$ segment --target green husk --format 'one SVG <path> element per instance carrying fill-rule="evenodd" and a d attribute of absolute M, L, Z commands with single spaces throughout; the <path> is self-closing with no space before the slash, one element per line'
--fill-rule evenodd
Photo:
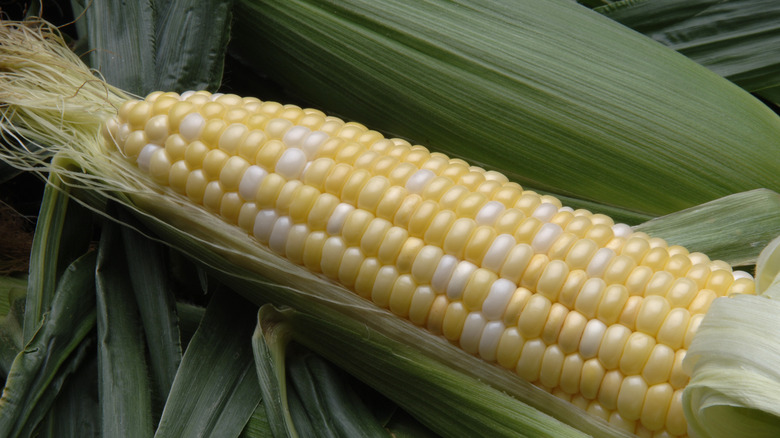
<path fill-rule="evenodd" d="M 478 165 L 498 169 L 521 185 L 596 204 L 592 208 L 635 223 L 645 216 L 663 215 L 737 192 L 761 188 L 779 190 L 780 180 L 773 157 L 780 145 L 780 118 L 763 104 L 728 81 L 679 54 L 603 16 L 569 0 L 497 2 L 486 0 L 464 2 L 395 0 L 379 3 L 368 0 L 334 2 L 323 0 L 239 0 L 232 47 L 237 55 L 273 78 L 307 104 L 424 145 Z"/>

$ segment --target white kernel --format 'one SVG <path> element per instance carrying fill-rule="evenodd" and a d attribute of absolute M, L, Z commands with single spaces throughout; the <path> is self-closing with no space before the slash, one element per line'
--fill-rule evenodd
<path fill-rule="evenodd" d="M 440 259 L 431 281 L 431 286 L 437 293 L 441 293 L 445 292 L 456 266 L 458 262 L 457 258 L 451 255 L 445 255 Z"/>
<path fill-rule="evenodd" d="M 306 138 L 309 134 L 311 132 L 310 129 L 304 126 L 294 126 L 287 131 L 283 137 L 282 141 L 289 148 L 301 148 Z"/>
<path fill-rule="evenodd" d="M 348 203 L 341 203 L 336 206 L 329 219 L 326 226 L 326 231 L 331 235 L 340 235 L 344 224 L 348 215 L 356 208 Z"/>
<path fill-rule="evenodd" d="M 268 243 L 275 223 L 278 218 L 278 213 L 272 209 L 265 209 L 258 212 L 256 216 L 253 228 L 253 234 L 255 238 L 264 243 Z"/>
<path fill-rule="evenodd" d="M 195 112 L 189 114 L 182 119 L 179 126 L 179 134 L 188 142 L 193 141 L 199 137 L 205 125 L 205 120 L 199 113 Z"/>
<path fill-rule="evenodd" d="M 587 359 L 597 356 L 601 342 L 608 327 L 601 321 L 597 319 L 591 319 L 586 325 L 581 338 L 580 343 L 579 352 L 583 359 Z"/>
<path fill-rule="evenodd" d="M 290 231 L 293 225 L 293 222 L 289 216 L 281 216 L 275 222 L 269 238 L 269 247 L 274 251 L 281 255 L 285 255 L 287 242 Z"/>
<path fill-rule="evenodd" d="M 211 101 L 215 101 L 224 94 L 222 93 L 215 93 L 211 95 L 210 99 Z"/>
<path fill-rule="evenodd" d="M 481 208 L 475 217 L 475 221 L 480 225 L 493 225 L 501 214 L 505 209 L 505 207 L 503 203 L 496 201 L 489 201 Z"/>
<path fill-rule="evenodd" d="M 436 176 L 435 173 L 428 169 L 421 169 L 416 172 L 407 180 L 406 184 L 406 188 L 410 193 L 421 194 L 428 182 Z"/>
<path fill-rule="evenodd" d="M 484 301 L 482 307 L 482 312 L 488 320 L 497 320 L 502 319 L 505 310 L 517 288 L 517 284 L 507 279 L 501 278 L 493 282 L 487 296 Z"/>
<path fill-rule="evenodd" d="M 252 165 L 247 168 L 239 184 L 239 195 L 244 199 L 248 201 L 254 201 L 258 190 L 263 180 L 268 174 L 266 170 L 256 165 Z"/>
<path fill-rule="evenodd" d="M 632 233 L 632 229 L 629 225 L 622 223 L 618 223 L 614 225 L 613 224 L 612 228 L 614 236 L 617 237 L 628 238 Z"/>
<path fill-rule="evenodd" d="M 487 361 L 495 361 L 496 359 L 499 342 L 502 335 L 505 329 L 505 324 L 501 321 L 488 321 L 485 325 L 480 339 L 478 351 L 480 357 Z"/>
<path fill-rule="evenodd" d="M 743 278 L 753 279 L 753 276 L 749 273 L 745 271 L 740 270 L 736 270 L 732 272 L 732 274 L 735 280 Z"/>
<path fill-rule="evenodd" d="M 532 215 L 534 217 L 542 221 L 547 222 L 558 212 L 558 207 L 552 203 L 543 202 L 536 208 Z"/>
<path fill-rule="evenodd" d="M 482 263 L 482 267 L 498 273 L 504 261 L 511 250 L 516 245 L 516 241 L 512 235 L 508 234 L 501 234 L 496 237 L 484 256 Z"/>
<path fill-rule="evenodd" d="M 573 213 L 574 211 L 574 209 L 570 207 L 566 206 L 563 206 L 557 211 L 562 212 L 569 212 Z"/>
<path fill-rule="evenodd" d="M 478 352 L 480 340 L 487 321 L 484 317 L 481 312 L 471 312 L 466 317 L 460 339 L 460 347 L 465 351 L 471 354 L 475 354 Z"/>
<path fill-rule="evenodd" d="M 307 162 L 305 154 L 301 149 L 288 149 L 283 152 L 275 167 L 275 172 L 289 180 L 298 179 L 300 176 Z"/>
<path fill-rule="evenodd" d="M 461 299 L 465 287 L 473 272 L 477 270 L 477 266 L 470 262 L 466 261 L 460 261 L 457 266 L 456 266 L 448 284 L 446 292 L 449 299 L 453 301 Z"/>
<path fill-rule="evenodd" d="M 185 100 L 195 94 L 195 91 L 193 90 L 188 90 L 181 93 L 180 98 L 180 100 Z"/>
<path fill-rule="evenodd" d="M 311 160 L 315 158 L 319 150 L 322 145 L 330 136 L 326 133 L 322 131 L 314 131 L 306 137 L 301 146 L 306 155 L 308 160 Z"/>
<path fill-rule="evenodd" d="M 161 147 L 157 145 L 153 144 L 148 144 L 143 147 L 137 159 L 137 163 L 140 169 L 145 173 L 149 173 L 151 160 L 154 153 L 161 149 Z"/>
<path fill-rule="evenodd" d="M 601 248 L 596 251 L 586 269 L 586 273 L 591 277 L 600 277 L 604 272 L 608 264 L 615 256 L 615 252 L 608 248 Z"/>
<path fill-rule="evenodd" d="M 557 224 L 547 222 L 542 225 L 533 239 L 531 245 L 535 252 L 540 253 L 546 253 L 559 236 L 563 233 L 563 229 Z"/>

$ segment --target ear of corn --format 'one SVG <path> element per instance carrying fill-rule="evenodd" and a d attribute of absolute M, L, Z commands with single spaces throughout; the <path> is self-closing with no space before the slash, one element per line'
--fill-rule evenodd
<path fill-rule="evenodd" d="M 402 0 L 379 3 L 361 0 L 337 3 L 314 0 L 282 1 L 244 0 L 237 2 L 237 15 L 248 18 L 235 23 L 234 46 L 243 56 L 310 104 L 412 140 L 454 157 L 475 157 L 481 166 L 496 169 L 526 187 L 599 203 L 598 209 L 632 219 L 669 213 L 733 193 L 762 187 L 778 190 L 780 181 L 769 157 L 776 153 L 780 139 L 780 117 L 740 88 L 675 52 L 571 1 L 459 2 Z"/>
<path fill-rule="evenodd" d="M 126 203 L 174 236 L 169 243 L 185 248 L 206 247 L 212 252 L 197 254 L 219 269 L 257 282 L 257 276 L 242 269 L 250 267 L 290 288 L 258 298 L 291 305 L 340 307 L 383 326 L 388 333 L 410 333 L 411 325 L 365 304 L 365 299 L 447 340 L 466 352 L 514 371 L 514 375 L 496 372 L 524 397 L 549 407 L 553 396 L 570 402 L 563 417 L 580 408 L 612 424 L 614 429 L 646 434 L 657 432 L 680 436 L 686 434 L 681 395 L 689 377 L 681 362 L 711 302 L 720 296 L 753 293 L 754 284 L 748 273 L 732 272 L 730 266 L 637 232 L 602 215 L 563 207 L 557 199 L 526 190 L 501 175 L 396 139 L 387 139 L 361 125 L 326 116 L 318 111 L 230 95 L 213 95 L 207 92 L 153 93 L 143 100 L 120 101 L 124 95 L 101 85 L 68 94 L 68 83 L 85 85 L 90 73 L 75 61 L 58 88 L 0 86 L 6 135 L 21 133 L 39 141 L 55 140 L 62 154 L 93 174 L 66 173 L 69 181 Z M 40 86 L 36 68 L 47 61 L 26 62 L 28 54 L 20 50 L 1 66 Z M 111 112 L 110 103 L 116 103 L 117 115 L 99 132 L 98 118 Z M 25 92 L 44 97 L 43 109 L 27 106 Z M 7 150 L 3 153 L 18 164 L 36 160 Z M 55 116 L 60 100 L 55 96 L 72 96 L 63 115 Z M 66 124 L 66 130 L 48 131 L 53 119 Z M 41 39 L 43 56 L 52 55 L 47 40 Z M 281 256 L 307 270 L 279 261 Z M 347 296 L 345 286 L 358 294 Z M 430 338 L 418 333 L 414 340 Z"/>

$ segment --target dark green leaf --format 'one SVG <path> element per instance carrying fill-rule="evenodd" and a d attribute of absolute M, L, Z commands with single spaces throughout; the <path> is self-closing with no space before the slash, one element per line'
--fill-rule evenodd
<path fill-rule="evenodd" d="M 219 290 L 214 294 L 198 329 L 186 350 L 166 403 L 155 437 L 180 437 L 217 435 L 227 437 L 238 437 L 252 415 L 261 399 L 251 348 L 251 339 L 256 319 L 256 308 L 228 290 Z"/>
<path fill-rule="evenodd" d="M 216 91 L 221 84 L 226 47 L 229 39 L 232 16 L 231 12 L 233 0 L 200 0 L 178 1 L 156 0 L 157 9 L 156 62 L 159 71 L 154 89 L 169 91 L 204 90 Z"/>
<path fill-rule="evenodd" d="M 732 81 L 747 90 L 777 102 L 775 94 L 780 92 L 780 2 L 773 0 L 629 0 L 598 8 L 599 12 L 660 42 Z"/>
<path fill-rule="evenodd" d="M 152 413 L 150 386 L 146 362 L 144 336 L 136 303 L 134 299 L 124 251 L 121 245 L 120 226 L 112 222 L 105 222 L 101 235 L 96 273 L 99 374 L 99 389 L 102 417 L 109 420 L 102 423 L 102 436 L 121 437 L 152 437 L 154 424 Z"/>
<path fill-rule="evenodd" d="M 55 393 L 51 388 L 56 389 L 63 384 L 65 374 L 74 370 L 78 362 L 71 356 L 78 356 L 83 354 L 85 346 L 83 342 L 88 333 L 95 328 L 95 312 L 94 277 L 96 258 L 95 253 L 88 253 L 75 261 L 64 272 L 51 302 L 51 310 L 45 313 L 42 321 L 23 351 L 18 354 L 11 368 L 0 402 L 0 436 L 13 437 L 25 430 L 31 430 L 49 407 L 42 400 L 52 403 Z"/>
<path fill-rule="evenodd" d="M 126 211 L 121 209 L 117 217 L 127 226 L 122 227 L 122 238 L 129 276 L 140 315 L 149 355 L 150 370 L 156 386 L 156 393 L 162 400 L 166 399 L 182 357 L 181 341 L 174 293 L 168 276 L 166 259 L 167 249 L 163 244 L 132 231 L 128 226 L 144 231 L 144 227 Z"/>

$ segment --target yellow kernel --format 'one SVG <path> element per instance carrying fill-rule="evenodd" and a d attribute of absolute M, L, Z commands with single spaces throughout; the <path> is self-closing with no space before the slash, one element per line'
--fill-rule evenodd
<path fill-rule="evenodd" d="M 586 269 L 593 256 L 598 249 L 598 245 L 590 239 L 583 239 L 574 243 L 567 255 L 565 260 L 571 269 Z"/>
<path fill-rule="evenodd" d="M 556 302 L 552 304 L 547 320 L 546 320 L 541 334 L 541 338 L 546 344 L 550 345 L 557 342 L 560 333 L 565 319 L 568 316 L 569 310 L 566 306 Z"/>
<path fill-rule="evenodd" d="M 160 145 L 163 145 L 169 134 L 168 119 L 167 115 L 157 115 L 150 118 L 146 123 L 144 127 L 144 131 L 146 134 L 149 142 Z"/>
<path fill-rule="evenodd" d="M 342 237 L 348 246 L 358 246 L 363 236 L 365 230 L 374 218 L 372 214 L 364 210 L 356 209 L 347 215 L 345 223 L 342 229 Z"/>
<path fill-rule="evenodd" d="M 379 270 L 382 266 L 376 258 L 368 257 L 363 260 L 361 264 L 355 281 L 354 288 L 355 292 L 362 297 L 370 299 L 376 279 Z"/>
<path fill-rule="evenodd" d="M 619 255 L 614 257 L 605 270 L 603 277 L 608 284 L 623 284 L 627 279 L 631 272 L 636 268 L 637 264 L 630 256 Z"/>
<path fill-rule="evenodd" d="M 727 296 L 730 296 L 738 294 L 744 294 L 755 295 L 755 284 L 753 278 L 737 278 L 732 284 L 729 288 L 727 292 Z"/>
<path fill-rule="evenodd" d="M 420 249 L 415 258 L 411 269 L 411 273 L 415 281 L 419 284 L 429 284 L 432 279 L 439 262 L 444 253 L 440 247 L 429 245 L 425 245 Z"/>
<path fill-rule="evenodd" d="M 581 375 L 579 379 L 579 388 L 580 392 L 586 399 L 591 400 L 595 399 L 598 395 L 599 389 L 606 373 L 605 368 L 597 358 L 593 358 L 585 361 L 582 365 Z"/>
<path fill-rule="evenodd" d="M 333 211 L 340 202 L 339 198 L 329 193 L 323 193 L 318 196 L 309 212 L 307 221 L 309 226 L 312 230 L 325 230 L 329 219 Z"/>
<path fill-rule="evenodd" d="M 407 228 L 411 236 L 413 236 L 422 238 L 428 229 L 435 215 L 440 211 L 437 203 L 433 201 L 428 200 L 426 201 L 422 201 L 410 217 Z"/>
<path fill-rule="evenodd" d="M 445 192 L 439 200 L 439 202 L 442 208 L 454 211 L 457 209 L 463 199 L 470 193 L 467 188 L 461 185 L 455 185 Z"/>
<path fill-rule="evenodd" d="M 423 201 L 419 195 L 415 194 L 410 194 L 405 197 L 398 208 L 394 217 L 393 218 L 393 223 L 398 226 L 408 229 L 409 227 L 409 222 L 413 214 L 418 208 Z"/>
<path fill-rule="evenodd" d="M 365 257 L 360 249 L 356 247 L 348 247 L 344 252 L 338 272 L 338 279 L 341 284 L 349 288 L 353 288 L 356 282 L 360 267 L 361 267 Z"/>
<path fill-rule="evenodd" d="M 613 231 L 610 225 L 602 224 L 595 224 L 586 232 L 584 237 L 593 241 L 598 245 L 596 246 L 602 247 L 614 237 Z"/>
<path fill-rule="evenodd" d="M 446 294 L 440 294 L 435 298 L 430 310 L 426 323 L 426 327 L 432 334 L 439 335 L 442 333 L 444 321 L 444 316 L 449 306 L 449 301 Z"/>
<path fill-rule="evenodd" d="M 480 172 L 470 171 L 459 178 L 458 184 L 465 186 L 468 190 L 473 191 L 477 190 L 480 184 L 484 183 L 486 179 L 484 175 L 484 171 Z"/>
<path fill-rule="evenodd" d="M 617 409 L 621 416 L 626 419 L 632 421 L 640 418 L 644 402 L 648 388 L 647 384 L 641 376 L 633 375 L 624 378 L 621 384 L 617 400 Z"/>
<path fill-rule="evenodd" d="M 171 166 L 168 183 L 177 193 L 184 194 L 186 193 L 186 185 L 190 170 L 185 161 L 177 161 Z"/>
<path fill-rule="evenodd" d="M 510 369 L 515 369 L 517 365 L 525 340 L 520 334 L 518 329 L 515 327 L 510 327 L 505 329 L 499 340 L 496 356 L 496 361 L 505 368 Z"/>
<path fill-rule="evenodd" d="M 525 218 L 524 212 L 514 208 L 508 208 L 501 213 L 493 226 L 496 228 L 497 233 L 514 235 L 515 231 Z"/>
<path fill-rule="evenodd" d="M 292 262 L 301 265 L 303 262 L 304 250 L 307 238 L 310 233 L 310 231 L 305 224 L 295 224 L 290 229 L 284 251 L 286 258 Z"/>
<path fill-rule="evenodd" d="M 357 207 L 371 212 L 375 212 L 382 198 L 382 195 L 390 188 L 390 183 L 388 179 L 382 176 L 374 176 L 368 180 L 361 190 L 357 200 Z"/>
<path fill-rule="evenodd" d="M 606 409 L 610 411 L 617 409 L 617 402 L 622 382 L 623 382 L 624 378 L 623 374 L 617 370 L 612 370 L 606 372 L 600 386 L 597 398 L 598 402 Z"/>
<path fill-rule="evenodd" d="M 244 202 L 239 212 L 237 222 L 239 227 L 249 233 L 253 232 L 254 225 L 258 210 L 254 202 Z"/>
<path fill-rule="evenodd" d="M 567 276 L 561 290 L 558 295 L 558 301 L 570 309 L 572 309 L 582 286 L 589 277 L 585 271 L 580 269 L 571 270 Z"/>
<path fill-rule="evenodd" d="M 468 311 L 461 301 L 450 302 L 447 308 L 443 319 L 442 332 L 447 339 L 451 341 L 456 341 L 460 338 Z"/>
<path fill-rule="evenodd" d="M 665 423 L 666 429 L 672 436 L 682 436 L 687 434 L 687 422 L 683 414 L 682 399 L 682 389 L 676 389 L 673 394 L 666 415 Z"/>
<path fill-rule="evenodd" d="M 643 298 L 638 296 L 632 296 L 627 300 L 619 317 L 618 322 L 633 330 L 635 326 L 635 322 L 641 305 L 643 301 Z"/>
<path fill-rule="evenodd" d="M 147 121 L 152 114 L 152 105 L 149 103 L 144 101 L 140 101 L 130 107 L 127 117 L 128 122 L 133 129 L 143 129 Z"/>
<path fill-rule="evenodd" d="M 255 161 L 258 153 L 266 142 L 266 137 L 264 132 L 259 130 L 250 130 L 240 143 L 237 146 L 237 154 L 252 163 L 257 164 Z M 226 150 L 235 146 L 228 141 L 226 141 L 223 149 Z"/>
<path fill-rule="evenodd" d="M 419 326 L 424 326 L 427 322 L 428 316 L 437 295 L 429 286 L 423 285 L 416 288 L 412 295 L 408 317 L 411 322 Z"/>
<path fill-rule="evenodd" d="M 202 168 L 205 175 L 209 180 L 214 180 L 218 179 L 223 168 L 227 162 L 229 157 L 226 153 L 218 149 L 211 149 L 205 156 L 203 160 Z"/>
<path fill-rule="evenodd" d="M 560 260 L 551 260 L 545 267 L 537 283 L 536 288 L 537 293 L 545 296 L 552 301 L 557 301 L 560 291 L 570 272 L 567 264 Z"/>
<path fill-rule="evenodd" d="M 476 222 L 470 218 L 459 218 L 453 223 L 444 240 L 443 248 L 445 253 L 453 255 L 459 258 L 463 258 L 466 244 L 470 238 L 473 231 L 476 227 Z"/>
<path fill-rule="evenodd" d="M 185 187 L 185 191 L 188 197 L 195 203 L 201 204 L 206 190 L 206 187 L 209 182 L 201 170 L 196 170 L 189 173 Z"/>
<path fill-rule="evenodd" d="M 417 167 L 410 163 L 402 162 L 397 165 L 388 175 L 388 179 L 389 179 L 392 185 L 400 186 L 404 187 L 407 181 L 413 174 L 419 170 Z"/>
<path fill-rule="evenodd" d="M 222 217 L 226 219 L 229 223 L 236 224 L 239 216 L 240 210 L 244 203 L 243 199 L 235 192 L 226 192 L 223 196 L 220 202 L 220 208 L 219 212 Z"/>
<path fill-rule="evenodd" d="M 293 126 L 293 122 L 289 120 L 282 118 L 273 118 L 268 121 L 265 126 L 265 133 L 269 139 L 277 139 L 279 140 L 283 138 L 285 133 Z"/>
<path fill-rule="evenodd" d="M 397 315 L 405 318 L 409 315 L 412 299 L 417 286 L 417 284 L 409 274 L 405 274 L 398 277 L 393 286 L 390 296 L 389 303 L 389 307 L 392 312 Z"/>
<path fill-rule="evenodd" d="M 274 169 L 279 159 L 286 148 L 282 142 L 278 140 L 270 140 L 261 147 L 254 158 L 254 163 L 270 171 Z"/>
<path fill-rule="evenodd" d="M 541 369 L 541 367 L 543 356 L 546 350 L 546 346 L 542 340 L 537 338 L 526 341 L 523 346 L 516 368 L 516 373 L 531 383 L 538 380 Z"/>
<path fill-rule="evenodd" d="M 440 210 L 433 218 L 423 237 L 426 242 L 435 246 L 442 247 L 446 236 L 450 228 L 457 218 L 456 214 L 450 210 Z"/>
<path fill-rule="evenodd" d="M 521 287 L 516 289 L 511 298 L 504 311 L 503 317 L 503 321 L 506 326 L 516 326 L 521 313 L 530 299 L 534 295 L 527 289 Z"/>
<path fill-rule="evenodd" d="M 479 193 L 470 193 L 464 196 L 454 211 L 461 217 L 474 218 L 480 210 L 488 201 L 487 197 Z"/>
<path fill-rule="evenodd" d="M 594 400 L 589 403 L 587 407 L 586 412 L 593 417 L 600 418 L 605 421 L 608 421 L 609 417 L 609 412 L 599 402 Z"/>
<path fill-rule="evenodd" d="M 624 374 L 629 375 L 638 374 L 644 367 L 656 343 L 653 337 L 644 333 L 638 332 L 633 332 L 628 338 L 624 347 L 619 363 L 620 369 Z"/>
<path fill-rule="evenodd" d="M 573 395 L 579 393 L 580 381 L 583 372 L 584 360 L 578 353 L 568 354 L 564 359 L 561 372 L 559 385 L 561 390 L 567 394 Z"/>
<path fill-rule="evenodd" d="M 493 272 L 479 267 L 471 276 L 468 281 L 463 292 L 462 300 L 467 309 L 471 311 L 476 311 L 482 309 L 482 304 L 487 296 L 490 289 L 493 283 L 497 279 L 497 275 Z"/>
<path fill-rule="evenodd" d="M 668 250 L 664 247 L 654 247 L 645 254 L 642 260 L 641 265 L 647 266 L 651 268 L 655 271 L 659 271 L 663 269 L 669 258 Z"/>
<path fill-rule="evenodd" d="M 539 379 L 541 384 L 549 388 L 554 388 L 559 385 L 565 357 L 565 355 L 557 345 L 552 345 L 547 347 L 543 355 L 540 371 Z"/>
<path fill-rule="evenodd" d="M 211 119 L 207 121 L 200 134 L 200 141 L 201 141 L 210 147 L 216 147 L 223 132 L 226 129 L 227 125 L 222 119 Z"/>
<path fill-rule="evenodd" d="M 262 181 L 258 188 L 254 200 L 259 208 L 273 208 L 283 188 L 287 181 L 282 177 L 274 173 L 269 173 Z"/>
<path fill-rule="evenodd" d="M 172 166 L 171 161 L 164 149 L 158 149 L 151 156 L 149 164 L 149 173 L 153 180 L 159 184 L 163 185 L 167 185 L 170 175 L 170 171 Z"/>
<path fill-rule="evenodd" d="M 588 318 L 594 318 L 598 310 L 599 302 L 600 304 L 606 286 L 605 282 L 599 278 L 589 278 L 583 285 L 574 303 L 574 308 Z"/>
<path fill-rule="evenodd" d="M 577 216 L 575 213 L 575 216 L 567 225 L 564 229 L 564 231 L 571 233 L 583 239 L 587 232 L 593 225 L 589 217 L 585 216 Z"/>
<path fill-rule="evenodd" d="M 662 324 L 671 309 L 671 305 L 667 299 L 663 297 L 655 295 L 651 295 L 644 299 L 639 309 L 635 324 L 636 330 L 647 334 L 651 336 L 655 336 Z"/>
<path fill-rule="evenodd" d="M 666 271 L 658 271 L 652 276 L 645 289 L 644 294 L 646 296 L 658 295 L 659 296 L 665 296 L 672 284 L 675 278 L 672 274 Z"/>
<path fill-rule="evenodd" d="M 424 199 L 439 202 L 442 197 L 447 191 L 453 187 L 455 183 L 443 176 L 436 176 L 427 183 L 423 191 L 422 195 Z"/>
<path fill-rule="evenodd" d="M 733 273 L 728 270 L 719 269 L 712 272 L 706 284 L 706 288 L 713 291 L 719 296 L 725 296 L 729 288 L 734 281 Z"/>
<path fill-rule="evenodd" d="M 605 368 L 610 370 L 618 367 L 624 348 L 631 334 L 631 330 L 620 324 L 613 324 L 607 328 L 599 348 L 598 357 Z"/>
<path fill-rule="evenodd" d="M 379 247 L 377 255 L 379 260 L 384 264 L 389 265 L 395 264 L 396 259 L 401 250 L 402 246 L 406 241 L 408 237 L 408 232 L 403 228 L 392 226 L 387 232 Z"/>
<path fill-rule="evenodd" d="M 396 213 L 407 196 L 409 192 L 403 187 L 395 186 L 391 186 L 382 196 L 376 209 L 376 216 L 390 221 L 394 220 Z"/>
<path fill-rule="evenodd" d="M 526 269 L 523 273 L 520 281 L 520 285 L 535 291 L 539 278 L 550 260 L 545 254 L 535 254 L 531 259 Z"/>
<path fill-rule="evenodd" d="M 404 273 L 405 274 L 410 273 L 415 259 L 417 255 L 424 246 L 424 242 L 420 239 L 415 237 L 409 237 L 403 244 L 397 257 L 395 264 L 400 273 Z"/>
<path fill-rule="evenodd" d="M 625 284 L 630 296 L 642 296 L 650 280 L 653 276 L 654 272 L 650 267 L 644 266 L 638 266 L 632 270 L 625 282 Z"/>
<path fill-rule="evenodd" d="M 692 263 L 689 257 L 685 254 L 686 255 L 677 253 L 670 256 L 663 269 L 671 273 L 676 276 L 685 276 L 692 266 Z"/>
<path fill-rule="evenodd" d="M 668 381 L 671 373 L 675 358 L 675 351 L 668 346 L 661 344 L 656 344 L 653 349 L 645 365 L 642 370 L 642 375 L 647 383 L 651 385 Z"/>
<path fill-rule="evenodd" d="M 477 265 L 481 265 L 483 259 L 488 249 L 495 239 L 497 234 L 494 228 L 486 225 L 480 225 L 475 228 L 471 235 L 471 237 L 468 241 L 465 248 L 464 255 L 465 259 Z"/>
<path fill-rule="evenodd" d="M 522 243 L 516 245 L 511 249 L 504 262 L 499 273 L 500 276 L 516 283 L 518 283 L 526 269 L 530 263 L 534 255 L 533 249 L 527 244 Z"/>
<path fill-rule="evenodd" d="M 322 257 L 320 263 L 320 267 L 323 274 L 332 279 L 337 279 L 343 256 L 347 248 L 342 238 L 337 236 L 332 236 L 326 240 L 322 248 Z"/>
<path fill-rule="evenodd" d="M 565 260 L 566 256 L 569 252 L 571 248 L 579 239 L 578 237 L 571 233 L 567 233 L 563 232 L 554 242 L 551 246 L 547 253 L 551 259 L 561 260 Z"/>
<path fill-rule="evenodd" d="M 570 311 L 565 319 L 558 338 L 558 343 L 564 352 L 568 354 L 577 351 L 584 331 L 588 321 L 587 318 L 577 311 Z"/>
<path fill-rule="evenodd" d="M 675 352 L 674 364 L 673 364 L 671 373 L 669 379 L 669 383 L 676 389 L 684 388 L 688 384 L 690 377 L 684 368 L 683 364 L 687 350 L 683 349 Z"/>

